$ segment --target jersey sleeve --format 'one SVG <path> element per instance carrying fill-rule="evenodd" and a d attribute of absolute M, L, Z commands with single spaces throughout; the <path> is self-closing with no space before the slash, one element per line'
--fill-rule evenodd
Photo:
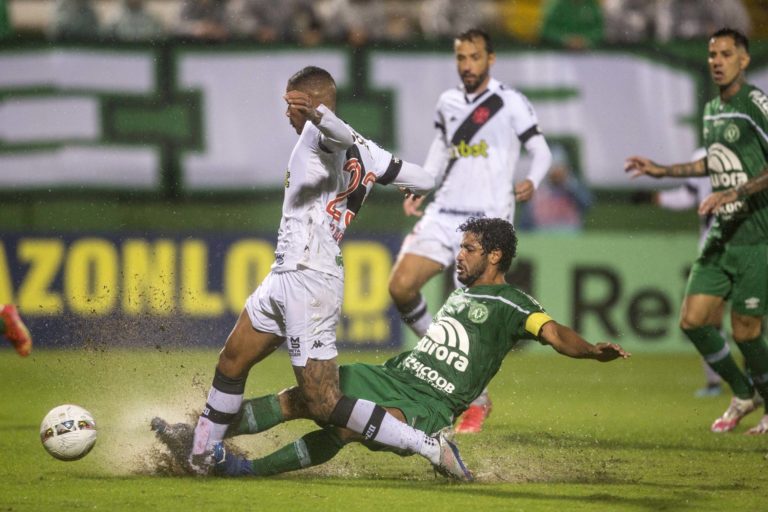
<path fill-rule="evenodd" d="M 344 150 L 350 147 L 355 141 L 353 132 L 350 127 L 338 118 L 333 112 L 323 105 L 319 105 L 317 109 L 323 115 L 317 127 L 321 134 L 319 144 L 320 148 L 329 153 Z"/>
<path fill-rule="evenodd" d="M 504 298 L 509 302 L 510 306 L 507 310 L 507 315 L 508 327 L 511 331 L 511 338 L 522 339 L 537 340 L 542 326 L 546 323 L 552 320 L 541 305 L 537 301 L 527 294 L 511 287 L 510 291 L 504 294 Z"/>
<path fill-rule="evenodd" d="M 758 137 L 764 154 L 768 156 L 768 97 L 764 92 L 756 88 L 749 93 L 749 99 L 751 100 L 753 108 L 751 108 L 750 116 L 755 124 Z"/>
<path fill-rule="evenodd" d="M 511 91 L 504 100 L 509 102 L 510 115 L 512 120 L 512 127 L 523 145 L 533 136 L 541 134 L 538 124 L 539 122 L 533 107 L 529 101 L 523 94 L 516 91 Z"/>

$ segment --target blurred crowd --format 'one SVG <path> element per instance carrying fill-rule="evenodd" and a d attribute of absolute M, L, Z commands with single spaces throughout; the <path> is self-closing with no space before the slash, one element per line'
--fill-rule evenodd
<path fill-rule="evenodd" d="M 498 38 L 557 46 L 578 50 L 604 43 L 623 44 L 699 39 L 724 26 L 735 28 L 756 39 L 768 39 L 768 0 L 222 0 L 49 0 L 53 6 L 43 29 L 50 39 L 110 39 L 126 41 L 153 41 L 171 37 L 218 41 L 232 39 L 291 43 L 306 46 L 339 42 L 355 45 L 447 39 L 459 32 L 474 26 L 486 29 Z M 17 30 L 9 6 L 22 0 L 0 0 L 0 37 L 11 37 Z M 175 6 L 173 19 L 160 15 L 157 6 Z"/>

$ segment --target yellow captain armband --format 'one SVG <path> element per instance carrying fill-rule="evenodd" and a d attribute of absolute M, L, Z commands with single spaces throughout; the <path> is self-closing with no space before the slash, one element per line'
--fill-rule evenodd
<path fill-rule="evenodd" d="M 545 313 L 540 312 L 536 312 L 528 316 L 525 325 L 525 329 L 534 336 L 538 337 L 541 329 L 544 324 L 548 322 L 554 320 Z"/>

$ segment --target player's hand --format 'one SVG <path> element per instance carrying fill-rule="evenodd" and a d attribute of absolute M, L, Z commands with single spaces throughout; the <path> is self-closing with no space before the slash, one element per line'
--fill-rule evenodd
<path fill-rule="evenodd" d="M 316 124 L 321 120 L 322 116 L 315 108 L 311 97 L 305 92 L 297 90 L 290 90 L 283 96 L 288 105 L 288 109 L 297 111 L 307 119 Z"/>
<path fill-rule="evenodd" d="M 632 156 L 627 159 L 624 166 L 625 172 L 629 173 L 631 178 L 636 178 L 640 176 L 645 175 L 656 178 L 662 178 L 665 174 L 663 168 L 646 158 L 638 156 Z"/>
<path fill-rule="evenodd" d="M 406 216 L 410 216 L 421 217 L 424 212 L 420 208 L 424 200 L 425 196 L 411 195 L 405 198 L 403 202 L 403 210 Z"/>
<path fill-rule="evenodd" d="M 699 206 L 698 211 L 699 215 L 708 215 L 716 212 L 722 205 L 736 201 L 738 199 L 738 195 L 734 189 L 730 189 L 718 192 L 714 192 L 706 197 Z"/>
<path fill-rule="evenodd" d="M 608 362 L 619 358 L 626 359 L 631 358 L 631 353 L 625 351 L 619 344 L 603 342 L 595 345 L 595 349 L 594 358 L 601 362 Z"/>
<path fill-rule="evenodd" d="M 525 202 L 531 199 L 533 195 L 535 190 L 534 185 L 532 181 L 528 179 L 523 181 L 516 184 L 514 188 L 516 202 Z"/>

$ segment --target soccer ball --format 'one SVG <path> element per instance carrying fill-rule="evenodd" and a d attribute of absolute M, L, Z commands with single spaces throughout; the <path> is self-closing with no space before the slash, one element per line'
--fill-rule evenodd
<path fill-rule="evenodd" d="M 86 410 L 76 405 L 67 404 L 58 406 L 49 411 L 43 420 L 40 427 L 40 436 L 43 446 L 49 454 L 58 459 L 66 461 L 78 460 L 88 454 L 95 444 L 97 437 L 96 424 L 91 414 Z"/>

